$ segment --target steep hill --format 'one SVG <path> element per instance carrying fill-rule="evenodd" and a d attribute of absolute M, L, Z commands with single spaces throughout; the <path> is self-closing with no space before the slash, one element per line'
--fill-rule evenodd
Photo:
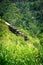
<path fill-rule="evenodd" d="M 5 23 L 6 21 L 0 19 L 0 64 L 3 65 L 15 65 L 13 64 L 19 65 L 17 64 L 22 65 L 20 64 L 25 65 L 26 63 L 26 65 L 30 64 L 28 65 L 34 65 L 34 64 L 38 65 L 42 64 L 43 60 L 43 56 L 42 45 L 41 47 L 40 43 L 38 39 L 33 39 L 34 38 L 30 37 L 31 42 L 29 41 L 25 42 L 22 37 L 18 36 L 17 36 L 10 31 L 9 28 Z M 33 40 L 33 42 L 31 41 Z M 36 62 L 36 60 L 37 60 L 37 61 Z"/>

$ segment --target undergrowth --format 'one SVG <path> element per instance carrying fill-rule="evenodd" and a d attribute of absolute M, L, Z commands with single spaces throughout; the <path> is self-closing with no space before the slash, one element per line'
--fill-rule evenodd
<path fill-rule="evenodd" d="M 43 65 L 43 50 L 41 44 L 40 46 L 40 42 L 39 39 L 33 39 L 35 38 L 32 39 L 31 35 L 30 38 L 26 43 L 23 38 L 24 37 L 18 36 L 17 36 L 10 31 L 7 25 L 6 25 L 4 20 L 0 20 L 0 65 Z M 30 41 L 31 39 L 31 43 Z M 34 42 L 34 40 L 35 40 L 35 41 Z"/>

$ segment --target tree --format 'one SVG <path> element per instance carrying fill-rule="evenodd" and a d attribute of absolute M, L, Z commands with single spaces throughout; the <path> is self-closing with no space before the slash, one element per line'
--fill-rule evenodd
<path fill-rule="evenodd" d="M 8 7 L 9 3 L 9 0 L 0 0 L 0 6 L 1 4 L 0 9 L 0 14 L 1 18 L 2 18 L 5 12 Z"/>

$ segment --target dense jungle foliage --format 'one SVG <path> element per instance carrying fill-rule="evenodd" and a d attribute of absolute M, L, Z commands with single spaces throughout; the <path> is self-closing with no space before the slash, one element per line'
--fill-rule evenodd
<path fill-rule="evenodd" d="M 0 65 L 43 65 L 43 0 L 0 0 Z M 11 25 L 16 27 L 16 28 L 22 32 L 27 35 L 28 39 L 26 42 L 22 36 L 17 36 L 9 30 L 9 27 L 4 23 L 7 22 L 11 24 Z"/>

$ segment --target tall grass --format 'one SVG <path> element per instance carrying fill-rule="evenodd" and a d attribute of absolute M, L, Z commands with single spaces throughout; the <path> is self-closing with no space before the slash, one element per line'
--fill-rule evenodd
<path fill-rule="evenodd" d="M 35 39 L 30 38 L 31 42 L 27 41 L 26 43 L 23 38 L 19 36 L 17 36 L 10 31 L 9 30 L 8 26 L 4 23 L 6 21 L 2 22 L 4 21 L 2 19 L 0 22 L 0 65 L 43 65 L 43 50 L 39 42 L 38 41 L 40 40 L 38 40 L 34 42 L 32 42 L 32 39 L 34 41 Z M 36 42 L 36 43 L 35 44 L 35 42 Z"/>

